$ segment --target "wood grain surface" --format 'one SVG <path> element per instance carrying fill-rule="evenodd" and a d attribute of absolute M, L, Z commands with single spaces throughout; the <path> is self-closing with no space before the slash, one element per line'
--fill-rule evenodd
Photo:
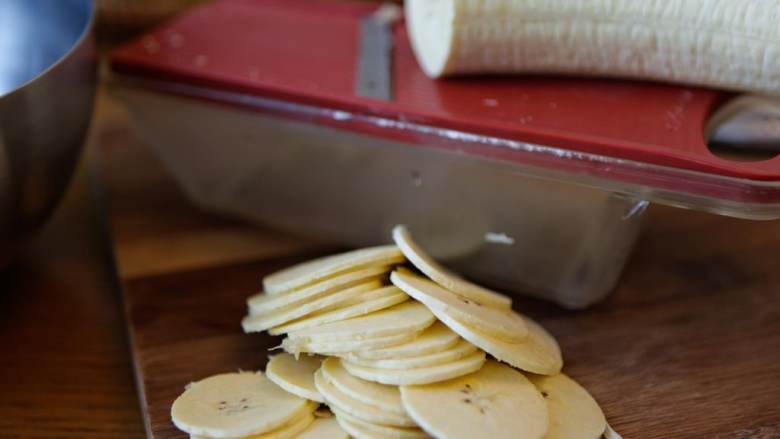
<path fill-rule="evenodd" d="M 141 438 L 185 438 L 169 423 L 169 405 L 187 382 L 221 371 L 262 367 L 271 338 L 242 335 L 239 325 L 244 298 L 257 290 L 262 274 L 325 250 L 323 246 L 203 213 L 189 204 L 141 142 L 128 129 L 121 110 L 102 101 L 96 124 L 101 131 L 99 168 L 106 205 L 110 211 L 111 229 L 127 320 L 112 271 L 112 260 L 96 214 L 87 169 L 82 169 L 62 208 L 29 253 L 0 277 L 0 396 L 0 438 Z M 749 222 L 655 206 L 650 210 L 639 245 L 617 291 L 605 302 L 587 311 L 572 313 L 538 301 L 518 300 L 518 308 L 539 319 L 559 338 L 566 358 L 566 371 L 583 383 L 602 404 L 612 425 L 627 438 L 780 438 L 780 223 Z"/>
<path fill-rule="evenodd" d="M 780 438 L 780 244 L 780 222 L 749 222 L 653 205 L 635 253 L 617 291 L 603 303 L 583 312 L 570 312 L 537 300 L 517 299 L 517 308 L 542 322 L 560 341 L 566 361 L 565 371 L 585 385 L 602 405 L 612 426 L 627 438 Z M 170 404 L 187 383 L 218 372 L 263 368 L 269 349 L 280 341 L 267 336 L 242 334 L 239 324 L 247 295 L 257 292 L 263 274 L 326 251 L 321 245 L 305 243 L 274 231 L 210 216 L 190 206 L 141 143 L 119 128 L 104 143 L 115 137 L 123 139 L 123 148 L 107 148 L 107 196 L 143 408 L 152 438 L 182 438 L 169 421 Z M 232 230 L 234 240 L 253 239 L 256 254 L 247 254 L 242 243 L 214 245 L 214 230 Z M 110 166 L 112 154 L 124 154 L 123 163 L 143 163 L 143 173 Z M 171 233 L 175 242 L 186 242 L 186 251 L 169 247 Z M 144 190 L 144 181 L 155 181 L 155 191 Z"/>
<path fill-rule="evenodd" d="M 87 168 L 82 167 L 62 206 L 27 254 L 0 275 L 0 376 L 0 438 L 29 439 L 52 438 L 74 438 L 129 439 L 146 437 L 138 405 L 121 298 L 114 278 L 110 252 L 95 206 Z"/>

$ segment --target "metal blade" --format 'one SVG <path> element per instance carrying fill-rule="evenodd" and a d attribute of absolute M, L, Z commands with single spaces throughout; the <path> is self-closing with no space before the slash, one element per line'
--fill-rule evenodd
<path fill-rule="evenodd" d="M 393 23 L 398 19 L 400 12 L 398 6 L 389 4 L 381 7 L 373 14 L 361 20 L 360 35 L 360 46 L 357 70 L 356 88 L 355 92 L 359 96 L 380 100 L 389 101 L 393 99 L 392 86 L 392 61 L 393 53 L 392 30 Z"/>

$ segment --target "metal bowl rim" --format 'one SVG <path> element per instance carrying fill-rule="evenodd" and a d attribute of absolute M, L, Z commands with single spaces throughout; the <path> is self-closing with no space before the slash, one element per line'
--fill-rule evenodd
<path fill-rule="evenodd" d="M 94 26 L 96 18 L 96 5 L 95 0 L 88 0 L 90 4 L 89 11 L 90 9 L 89 17 L 80 35 L 65 53 L 55 61 L 33 77 L 4 94 L 0 94 L 0 101 L 5 98 L 20 92 L 25 88 L 47 75 L 65 62 L 75 52 L 81 48 L 85 41 L 89 38 Z"/>

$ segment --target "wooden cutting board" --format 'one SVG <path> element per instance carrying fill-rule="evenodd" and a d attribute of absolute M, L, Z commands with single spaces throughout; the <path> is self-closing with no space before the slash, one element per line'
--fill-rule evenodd
<path fill-rule="evenodd" d="M 570 312 L 540 301 L 517 299 L 517 308 L 539 320 L 559 339 L 566 361 L 565 371 L 587 387 L 603 407 L 612 426 L 627 438 L 780 438 L 780 224 L 742 221 L 655 206 L 649 213 L 643 236 L 617 291 L 603 303 L 583 312 Z M 98 108 L 101 119 L 96 157 L 101 171 L 98 179 L 108 214 L 119 281 L 122 287 L 140 400 L 150 438 L 186 438 L 170 423 L 169 406 L 186 384 L 214 373 L 263 368 L 268 349 L 280 341 L 267 336 L 242 334 L 240 327 L 245 297 L 258 291 L 262 275 L 335 248 L 211 215 L 192 207 L 147 147 L 137 139 L 117 105 L 101 97 Z"/>

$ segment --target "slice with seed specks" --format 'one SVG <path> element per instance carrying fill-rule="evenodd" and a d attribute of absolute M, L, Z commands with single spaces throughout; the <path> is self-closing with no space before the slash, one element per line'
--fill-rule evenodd
<path fill-rule="evenodd" d="M 298 331 L 317 327 L 325 324 L 349 319 L 365 315 L 388 308 L 407 301 L 410 297 L 395 286 L 387 286 L 366 293 L 362 296 L 352 300 L 343 307 L 333 307 L 280 326 L 274 327 L 267 331 L 272 335 L 279 335 L 294 331 Z"/>
<path fill-rule="evenodd" d="M 354 355 L 362 359 L 371 360 L 409 358 L 427 354 L 431 354 L 445 350 L 457 344 L 461 338 L 442 323 L 438 321 L 431 326 L 427 328 L 414 340 L 403 344 L 386 348 L 371 350 L 364 350 L 355 352 Z"/>
<path fill-rule="evenodd" d="M 317 390 L 314 384 L 314 374 L 320 367 L 322 363 L 322 358 L 314 356 L 303 355 L 296 359 L 294 356 L 287 353 L 282 353 L 270 357 L 266 369 L 266 375 L 269 379 L 288 392 L 300 397 L 324 404 L 324 400 Z"/>
<path fill-rule="evenodd" d="M 287 333 L 291 343 L 312 343 L 359 340 L 392 336 L 398 334 L 421 331 L 433 324 L 436 320 L 433 314 L 421 303 L 414 301 L 409 301 L 390 308 L 359 317 L 327 324 L 313 328 Z"/>
<path fill-rule="evenodd" d="M 397 264 L 404 261 L 404 257 L 400 250 L 394 245 L 360 249 L 340 254 L 328 256 L 306 262 L 287 268 L 266 276 L 263 280 L 263 284 L 265 292 L 272 295 L 294 290 L 337 275 L 371 266 Z"/>
<path fill-rule="evenodd" d="M 493 439 L 543 439 L 548 429 L 549 419 L 547 406 L 541 394 L 524 375 L 508 366 L 490 360 L 480 371 L 452 380 L 430 385 L 401 387 L 402 401 L 407 411 L 419 426 L 434 437 L 452 439 L 488 438 Z"/>
<path fill-rule="evenodd" d="M 512 303 L 510 298 L 502 294 L 490 290 L 470 282 L 453 273 L 441 265 L 428 255 L 424 251 L 419 245 L 414 242 L 410 233 L 404 225 L 398 225 L 393 229 L 392 234 L 395 243 L 412 265 L 438 284 L 460 296 L 488 306 L 503 309 L 511 309 Z"/>
<path fill-rule="evenodd" d="M 379 279 L 389 272 L 389 266 L 375 266 L 346 273 L 342 275 L 316 283 L 304 288 L 281 294 L 273 295 L 261 293 L 251 297 L 247 300 L 250 314 L 257 315 L 263 315 L 279 311 L 300 304 L 310 302 L 318 298 L 373 280 Z"/>
<path fill-rule="evenodd" d="M 321 371 L 325 379 L 336 387 L 340 391 L 352 398 L 363 403 L 374 407 L 380 410 L 386 411 L 401 416 L 406 417 L 407 415 L 401 401 L 400 392 L 397 386 L 390 386 L 369 381 L 356 377 L 347 372 L 342 365 L 339 359 L 331 357 L 326 359 L 322 364 Z"/>
<path fill-rule="evenodd" d="M 179 429 L 190 434 L 218 438 L 232 438 L 264 433 L 277 429 L 291 420 L 313 411 L 308 401 L 287 392 L 268 379 L 263 373 L 240 372 L 212 376 L 191 384 L 187 388 L 174 402 L 171 408 L 171 416 L 174 423 Z"/>
<path fill-rule="evenodd" d="M 315 375 L 315 382 L 320 393 L 324 396 L 326 402 L 330 407 L 339 409 L 367 422 L 384 425 L 403 427 L 416 427 L 415 422 L 407 415 L 402 416 L 397 414 L 381 410 L 373 406 L 361 402 L 343 393 L 324 377 L 320 370 Z"/>
<path fill-rule="evenodd" d="M 459 296 L 429 280 L 417 275 L 406 269 L 400 268 L 391 274 L 391 282 L 413 298 L 421 302 L 431 310 L 446 314 L 454 318 L 467 323 L 485 333 L 497 338 L 511 342 L 520 342 L 527 336 L 528 332 L 523 318 L 512 310 L 487 307 L 476 301 Z"/>
<path fill-rule="evenodd" d="M 606 428 L 606 419 L 598 404 L 584 388 L 563 373 L 552 376 L 530 375 L 529 380 L 534 384 L 544 397 L 549 411 L 550 421 L 550 426 L 545 439 L 600 439 Z"/>
<path fill-rule="evenodd" d="M 486 360 L 485 352 L 478 350 L 471 354 L 458 360 L 448 363 L 433 366 L 402 370 L 398 369 L 380 369 L 353 364 L 343 359 L 342 364 L 349 373 L 363 379 L 389 385 L 418 385 L 429 384 L 444 381 L 475 372 L 482 367 Z"/>

